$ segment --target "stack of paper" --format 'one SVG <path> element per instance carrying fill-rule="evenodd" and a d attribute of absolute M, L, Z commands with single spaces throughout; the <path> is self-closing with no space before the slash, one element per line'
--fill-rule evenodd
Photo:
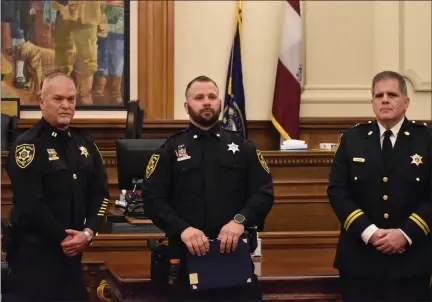
<path fill-rule="evenodd" d="M 281 145 L 281 146 L 280 150 L 291 151 L 303 150 L 307 150 L 308 148 L 307 144 L 302 140 L 297 140 L 292 139 L 288 140 L 285 140 Z"/>

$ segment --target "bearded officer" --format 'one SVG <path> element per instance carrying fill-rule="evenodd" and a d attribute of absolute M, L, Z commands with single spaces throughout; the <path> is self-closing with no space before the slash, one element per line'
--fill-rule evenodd
<path fill-rule="evenodd" d="M 236 249 L 240 237 L 248 226 L 262 226 L 273 204 L 273 185 L 270 171 L 261 154 L 252 143 L 237 133 L 222 129 L 218 121 L 221 110 L 221 101 L 216 83 L 208 77 L 200 76 L 191 81 L 187 86 L 184 107 L 189 117 L 190 123 L 187 129 L 170 137 L 162 147 L 150 158 L 143 185 L 143 194 L 145 201 L 145 213 L 155 224 L 167 234 L 170 250 L 181 246 L 183 252 L 195 255 L 204 255 L 209 249 L 209 238 L 219 240 L 221 253 L 229 253 Z M 262 301 L 257 279 L 249 285 L 188 293 L 188 279 L 185 271 L 187 265 L 182 253 L 179 281 L 182 285 L 176 290 L 170 288 L 168 300 L 196 300 L 205 301 L 209 300 Z"/>

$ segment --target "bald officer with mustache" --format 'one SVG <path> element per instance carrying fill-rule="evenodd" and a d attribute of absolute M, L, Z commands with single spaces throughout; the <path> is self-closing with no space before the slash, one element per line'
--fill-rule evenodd
<path fill-rule="evenodd" d="M 76 89 L 73 79 L 62 73 L 55 73 L 48 76 L 44 81 L 40 98 L 42 117 L 33 127 L 19 136 L 13 145 L 6 162 L 7 172 L 11 180 L 13 196 L 13 208 L 10 219 L 13 229 L 12 238 L 14 249 L 8 251 L 7 257 L 11 270 L 10 276 L 11 292 L 8 296 L 4 295 L 5 301 L 88 301 L 88 294 L 84 285 L 81 264 L 82 253 L 98 231 L 103 219 L 108 203 L 108 188 L 106 172 L 99 152 L 91 137 L 83 134 L 77 129 L 69 127 L 75 113 L 76 97 Z"/>

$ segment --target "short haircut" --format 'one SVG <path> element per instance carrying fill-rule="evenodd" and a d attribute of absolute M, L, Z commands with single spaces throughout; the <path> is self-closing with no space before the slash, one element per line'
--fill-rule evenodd
<path fill-rule="evenodd" d="M 187 95 L 189 90 L 193 83 L 198 82 L 209 82 L 213 83 L 216 87 L 217 88 L 219 89 L 215 81 L 214 81 L 210 78 L 206 76 L 202 75 L 195 78 L 191 81 L 188 84 L 185 91 L 185 96 L 187 99 Z"/>
<path fill-rule="evenodd" d="M 375 86 L 377 82 L 384 80 L 391 79 L 397 80 L 399 83 L 399 90 L 403 95 L 407 96 L 408 94 L 407 85 L 405 80 L 403 76 L 396 72 L 392 71 L 385 71 L 381 72 L 376 75 L 375 76 L 372 81 L 372 95 L 374 95 Z"/>
<path fill-rule="evenodd" d="M 75 85 L 75 82 L 73 78 L 69 75 L 63 72 L 57 71 L 52 73 L 51 73 L 45 77 L 45 78 L 41 86 L 41 89 L 39 97 L 42 96 L 44 90 L 44 86 L 46 90 L 46 88 L 47 84 L 52 80 L 58 77 L 64 77 L 70 79 Z"/>

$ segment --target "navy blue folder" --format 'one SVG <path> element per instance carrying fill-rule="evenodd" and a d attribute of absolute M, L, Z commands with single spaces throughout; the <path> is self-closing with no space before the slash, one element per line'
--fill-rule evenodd
<path fill-rule="evenodd" d="M 202 256 L 194 256 L 188 252 L 187 261 L 187 266 L 189 277 L 189 283 L 192 291 L 197 291 L 246 285 L 253 282 L 254 270 L 253 263 L 251 259 L 249 243 L 246 238 L 240 237 L 236 250 L 229 253 L 220 253 L 220 241 L 211 239 L 209 252 Z"/>

